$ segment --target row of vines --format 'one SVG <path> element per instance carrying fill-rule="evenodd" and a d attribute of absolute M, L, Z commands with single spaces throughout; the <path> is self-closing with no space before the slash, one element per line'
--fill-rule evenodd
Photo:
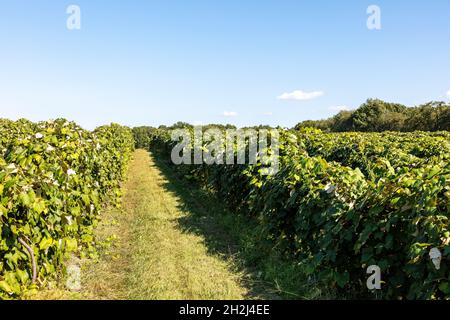
<path fill-rule="evenodd" d="M 130 129 L 116 124 L 100 127 L 93 132 L 84 130 L 74 123 L 63 119 L 34 123 L 25 120 L 13 121 L 0 119 L 0 299 L 17 298 L 27 289 L 46 286 L 47 282 L 63 268 L 64 260 L 69 253 L 92 256 L 95 252 L 93 229 L 96 225 L 99 212 L 107 203 L 120 205 L 120 182 L 123 178 L 127 164 L 134 146 L 133 136 Z"/>
<path fill-rule="evenodd" d="M 383 283 L 381 297 L 387 299 L 450 299 L 450 196 L 450 135 L 446 133 L 358 133 L 326 134 L 318 130 L 307 129 L 302 131 L 280 131 L 280 170 L 274 176 L 261 175 L 261 165 L 182 165 L 174 166 L 182 175 L 210 189 L 234 211 L 250 215 L 259 222 L 262 242 L 268 242 L 294 264 L 300 265 L 307 275 L 347 296 L 368 298 L 374 294 L 366 288 L 366 267 L 377 264 L 381 270 Z M 134 131 L 138 141 L 169 162 L 172 148 L 177 143 L 171 140 L 169 130 L 145 129 Z M 429 257 L 430 248 L 438 248 L 442 253 L 441 269 L 436 269 Z M 204 142 L 203 149 L 208 150 L 208 144 Z"/>

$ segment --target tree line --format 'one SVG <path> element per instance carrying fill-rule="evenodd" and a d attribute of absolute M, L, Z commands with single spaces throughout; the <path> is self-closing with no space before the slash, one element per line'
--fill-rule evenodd
<path fill-rule="evenodd" d="M 298 123 L 295 127 L 296 130 L 307 127 L 312 127 L 331 132 L 345 132 L 349 131 L 368 132 L 397 131 L 407 132 L 416 131 L 450 131 L 450 104 L 440 101 L 434 101 L 415 107 L 408 107 L 402 104 L 386 102 L 378 99 L 369 99 L 357 109 L 350 111 L 342 111 L 330 118 L 321 120 L 309 120 Z"/>
<path fill-rule="evenodd" d="M 405 132 L 420 131 L 450 131 L 450 104 L 442 101 L 432 101 L 422 105 L 414 107 L 408 107 L 402 104 L 386 102 L 379 99 L 369 99 L 357 109 L 350 111 L 342 111 L 330 118 L 319 120 L 307 120 L 299 123 L 292 129 L 299 130 L 302 128 L 317 128 L 327 132 L 347 132 L 351 131 L 364 132 L 372 132 L 395 131 Z M 151 140 L 155 129 L 162 130 L 184 128 L 191 128 L 194 126 L 185 122 L 177 122 L 170 126 L 160 125 L 158 128 L 146 126 L 132 128 L 137 143 L 137 147 L 147 147 Z M 236 129 L 236 126 L 229 124 L 224 125 L 220 124 L 209 124 L 203 126 L 204 131 L 212 127 L 222 129 Z M 271 127 L 267 125 L 261 125 L 250 128 L 257 129 L 270 129 Z"/>

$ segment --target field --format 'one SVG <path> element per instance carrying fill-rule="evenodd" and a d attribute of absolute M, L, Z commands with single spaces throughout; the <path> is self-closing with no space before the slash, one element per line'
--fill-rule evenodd
<path fill-rule="evenodd" d="M 325 133 L 317 129 L 278 130 L 279 170 L 273 175 L 264 175 L 261 164 L 225 164 L 173 165 L 170 154 L 176 142 L 172 141 L 169 129 L 141 128 L 132 129 L 115 124 L 98 128 L 92 132 L 84 130 L 74 123 L 60 119 L 38 123 L 2 120 L 0 124 L 1 137 L 0 180 L 0 297 L 5 299 L 55 297 L 56 292 L 67 298 L 74 294 L 59 285 L 66 276 L 68 260 L 82 259 L 81 289 L 76 290 L 75 298 L 98 299 L 318 299 L 322 298 L 419 299 L 450 299 L 450 183 L 450 134 L 446 132 Z M 369 290 L 366 285 L 368 266 L 381 268 L 382 290 Z M 429 257 L 431 248 L 438 248 L 442 255 L 438 270 Z M 234 157 L 240 151 L 234 144 Z"/>

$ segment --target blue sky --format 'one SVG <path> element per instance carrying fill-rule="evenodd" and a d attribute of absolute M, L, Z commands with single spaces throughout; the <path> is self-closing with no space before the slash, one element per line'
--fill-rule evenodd
<path fill-rule="evenodd" d="M 65 1 L 53 0 L 0 0 L 0 116 L 15 119 L 23 117 L 36 121 L 50 118 L 65 117 L 76 121 L 88 129 L 111 121 L 129 125 L 149 125 L 170 124 L 180 120 L 195 123 L 232 123 L 239 126 L 261 124 L 292 126 L 301 120 L 325 118 L 336 113 L 337 106 L 356 108 L 368 98 L 377 98 L 413 105 L 432 100 L 450 100 L 446 95 L 450 88 L 450 0 L 417 1 L 395 0 L 382 1 L 282 0 L 150 0 L 146 1 L 82 0 Z M 68 31 L 66 9 L 71 3 L 81 7 L 81 30 Z M 381 30 L 368 30 L 366 8 L 373 3 L 381 8 Z M 308 100 L 281 100 L 280 95 L 297 91 L 311 94 Z"/>

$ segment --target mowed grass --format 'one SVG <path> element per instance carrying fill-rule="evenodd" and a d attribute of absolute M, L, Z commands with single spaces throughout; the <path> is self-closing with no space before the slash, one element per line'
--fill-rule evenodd
<path fill-rule="evenodd" d="M 134 218 L 129 228 L 134 231 L 130 236 L 130 249 L 133 253 L 130 260 L 130 272 L 126 280 L 128 298 L 135 299 L 242 299 L 246 293 L 246 289 L 241 285 L 239 274 L 231 273 L 229 263 L 218 256 L 208 254 L 203 237 L 190 233 L 183 232 L 178 221 L 190 213 L 180 209 L 180 199 L 162 186 L 167 182 L 146 151 L 138 150 L 135 154 L 135 159 L 129 174 L 130 178 L 127 189 L 125 210 L 133 213 Z"/>
<path fill-rule="evenodd" d="M 83 283 L 86 296 L 97 299 L 230 299 L 243 299 L 248 292 L 241 282 L 241 274 L 232 271 L 231 261 L 224 260 L 220 256 L 208 253 L 203 236 L 183 231 L 178 223 L 190 213 L 181 209 L 180 200 L 174 193 L 168 191 L 163 187 L 167 182 L 146 151 L 137 150 L 130 165 L 127 182 L 124 187 L 123 210 L 110 210 L 97 231 L 99 238 L 106 242 L 112 237 L 117 237 L 112 246 L 106 246 L 98 262 L 89 262 L 83 270 Z"/>

